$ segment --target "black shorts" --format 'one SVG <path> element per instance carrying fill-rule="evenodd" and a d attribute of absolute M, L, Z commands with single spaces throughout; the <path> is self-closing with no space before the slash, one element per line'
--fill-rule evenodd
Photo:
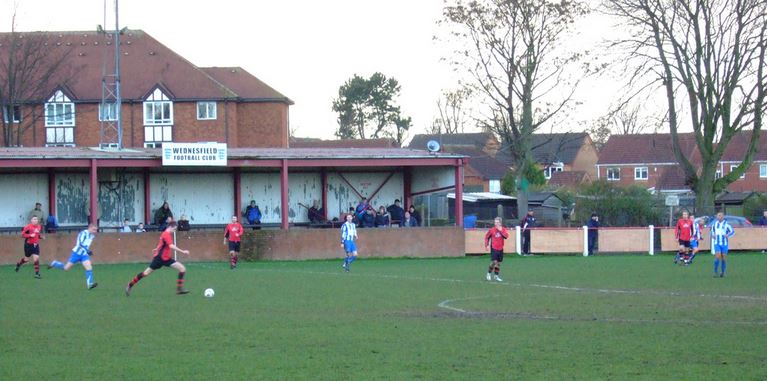
<path fill-rule="evenodd" d="M 38 243 L 38 245 L 30 244 L 25 242 L 24 245 L 24 253 L 25 257 L 29 257 L 32 255 L 39 255 L 40 253 L 40 248 Z"/>
<path fill-rule="evenodd" d="M 691 246 L 690 241 L 688 240 L 681 240 L 681 239 L 678 241 L 680 246 L 682 246 L 686 248 L 690 248 Z"/>
<path fill-rule="evenodd" d="M 499 250 L 493 249 L 491 247 L 491 260 L 493 261 L 502 262 L 503 260 L 504 255 L 503 250 Z"/>
<path fill-rule="evenodd" d="M 240 246 L 241 242 L 237 242 L 229 241 L 228 243 L 229 251 L 232 252 L 232 251 L 236 252 L 240 252 Z"/>
<path fill-rule="evenodd" d="M 176 262 L 176 260 L 172 258 L 171 258 L 167 260 L 163 260 L 160 255 L 156 255 L 153 259 L 149 266 L 150 269 L 155 270 L 159 269 L 165 266 L 169 267 Z"/>

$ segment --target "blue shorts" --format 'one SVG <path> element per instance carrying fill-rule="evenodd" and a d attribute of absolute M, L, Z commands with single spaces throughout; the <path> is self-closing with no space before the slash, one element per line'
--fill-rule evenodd
<path fill-rule="evenodd" d="M 720 253 L 726 255 L 728 254 L 728 245 L 722 245 L 716 244 L 714 245 L 715 253 Z"/>
<path fill-rule="evenodd" d="M 344 246 L 344 249 L 346 253 L 352 253 L 357 251 L 356 243 L 354 241 L 348 240 L 343 242 Z"/>
<path fill-rule="evenodd" d="M 87 254 L 78 254 L 77 252 L 73 251 L 68 261 L 68 262 L 73 263 L 73 264 L 90 260 L 90 256 Z"/>
<path fill-rule="evenodd" d="M 698 240 L 694 240 L 694 239 L 690 241 L 690 248 L 694 249 L 698 248 Z"/>

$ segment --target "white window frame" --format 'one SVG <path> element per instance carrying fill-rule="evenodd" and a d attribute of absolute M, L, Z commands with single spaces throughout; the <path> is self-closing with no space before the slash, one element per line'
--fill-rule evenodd
<path fill-rule="evenodd" d="M 760 172 L 759 177 L 762 178 L 767 178 L 767 164 L 760 164 Z"/>
<path fill-rule="evenodd" d="M 145 126 L 154 125 L 173 125 L 173 102 L 157 87 L 150 96 L 145 99 L 143 104 L 144 124 Z"/>
<path fill-rule="evenodd" d="M 99 111 L 98 115 L 99 117 L 99 121 L 117 121 L 117 108 L 115 102 L 109 102 L 107 103 L 99 103 Z"/>
<path fill-rule="evenodd" d="M 732 164 L 734 165 L 730 165 L 730 172 L 732 172 L 737 168 L 739 164 Z M 744 173 L 738 178 L 740 179 L 744 179 L 745 177 L 745 170 Z"/>
<path fill-rule="evenodd" d="M 201 101 L 197 103 L 197 120 L 217 120 L 217 102 L 213 101 Z"/>
<path fill-rule="evenodd" d="M 634 170 L 634 179 L 637 180 L 648 180 L 649 178 L 649 168 L 647 167 L 635 167 Z M 641 176 L 642 172 L 644 172 L 644 176 Z"/>
<path fill-rule="evenodd" d="M 75 105 L 61 90 L 57 90 L 53 96 L 44 104 L 44 111 L 45 127 L 75 127 Z"/>
<path fill-rule="evenodd" d="M 488 183 L 488 191 L 491 193 L 495 193 L 500 194 L 501 192 L 501 180 L 497 179 L 495 180 L 489 180 Z"/>
<path fill-rule="evenodd" d="M 620 176 L 621 168 L 619 167 L 609 167 L 607 168 L 606 169 L 606 176 L 607 181 L 618 181 L 620 180 Z"/>
<path fill-rule="evenodd" d="M 7 105 L 3 107 L 3 119 L 6 124 L 13 123 L 20 123 L 22 118 L 21 113 L 21 105 Z M 12 120 L 9 120 L 8 114 L 12 114 Z"/>
<path fill-rule="evenodd" d="M 722 177 L 722 171 L 718 169 L 717 171 L 716 169 L 715 175 L 715 179 L 718 179 Z"/>
<path fill-rule="evenodd" d="M 546 180 L 550 180 L 554 172 L 562 172 L 564 169 L 564 164 L 560 162 L 556 162 L 558 163 L 553 163 L 553 164 L 544 168 L 544 177 Z"/>

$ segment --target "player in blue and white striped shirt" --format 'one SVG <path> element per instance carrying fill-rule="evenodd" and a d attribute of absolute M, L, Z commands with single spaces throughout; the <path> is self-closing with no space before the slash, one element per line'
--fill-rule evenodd
<path fill-rule="evenodd" d="M 357 256 L 357 249 L 355 241 L 357 237 L 356 225 L 352 221 L 354 217 L 350 214 L 346 214 L 346 221 L 341 228 L 341 245 L 344 249 L 346 256 L 344 260 L 343 267 L 346 272 L 349 272 L 351 263 L 355 261 Z"/>
<path fill-rule="evenodd" d="M 92 267 L 90 257 L 92 254 L 90 247 L 95 238 L 95 234 L 98 230 L 96 224 L 90 224 L 87 229 L 80 232 L 77 237 L 75 246 L 72 250 L 70 258 L 66 264 L 55 260 L 47 268 L 58 268 L 67 271 L 76 263 L 80 262 L 85 270 L 86 280 L 86 285 L 89 290 L 97 287 L 98 283 L 94 282 Z"/>
<path fill-rule="evenodd" d="M 724 277 L 725 275 L 727 258 L 729 246 L 729 238 L 734 235 L 734 230 L 728 222 L 724 220 L 724 213 L 718 212 L 716 221 L 711 225 L 711 235 L 714 247 L 715 254 L 714 269 L 714 277 Z M 719 268 L 721 262 L 721 273 L 719 273 Z"/>

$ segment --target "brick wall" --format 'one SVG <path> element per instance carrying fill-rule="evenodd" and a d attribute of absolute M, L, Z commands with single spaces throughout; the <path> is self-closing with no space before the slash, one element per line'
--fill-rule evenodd
<path fill-rule="evenodd" d="M 237 138 L 240 145 L 244 147 L 288 147 L 288 106 L 280 103 L 241 103 L 237 105 Z"/>

